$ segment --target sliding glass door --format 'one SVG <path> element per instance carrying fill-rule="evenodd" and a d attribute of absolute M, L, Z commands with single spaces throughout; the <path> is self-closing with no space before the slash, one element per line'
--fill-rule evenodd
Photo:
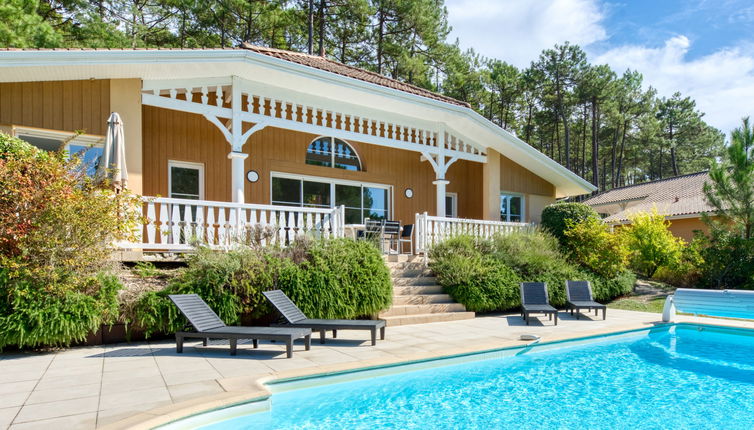
<path fill-rule="evenodd" d="M 354 182 L 341 181 L 324 178 L 297 177 L 279 174 L 273 174 L 272 178 L 271 195 L 272 204 L 279 205 L 306 207 L 328 208 L 342 205 L 345 206 L 345 224 L 358 224 L 363 223 L 365 218 L 376 219 L 387 219 L 389 215 L 389 203 L 390 197 L 389 186 L 374 184 L 362 184 Z"/>

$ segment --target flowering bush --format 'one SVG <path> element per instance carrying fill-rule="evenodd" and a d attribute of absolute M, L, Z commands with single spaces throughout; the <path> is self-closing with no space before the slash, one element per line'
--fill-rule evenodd
<path fill-rule="evenodd" d="M 111 309 L 115 299 L 117 282 L 100 274 L 105 270 L 115 241 L 130 238 L 140 218 L 134 209 L 135 199 L 127 193 L 116 194 L 104 185 L 93 182 L 80 167 L 80 161 L 62 152 L 51 153 L 40 150 L 21 140 L 0 133 L 0 269 L 0 347 L 9 344 L 33 346 L 43 344 L 65 344 L 82 339 L 101 322 L 108 320 L 106 309 Z M 46 327 L 58 327 L 60 331 L 49 332 Z"/>

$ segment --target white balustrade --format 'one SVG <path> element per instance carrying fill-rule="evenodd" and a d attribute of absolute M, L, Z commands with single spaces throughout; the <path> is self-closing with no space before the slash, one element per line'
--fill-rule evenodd
<path fill-rule="evenodd" d="M 415 250 L 417 254 L 426 253 L 435 245 L 454 236 L 467 235 L 482 238 L 490 238 L 499 234 L 508 234 L 520 231 L 527 231 L 533 229 L 533 224 L 523 223 L 495 221 L 430 216 L 426 213 L 416 214 L 415 221 Z"/>
<path fill-rule="evenodd" d="M 161 250 L 173 252 L 190 250 L 200 245 L 218 249 L 229 249 L 235 246 L 250 245 L 286 245 L 300 236 L 319 237 L 343 237 L 344 217 L 344 208 L 313 208 L 250 204 L 184 199 L 143 197 L 144 226 L 143 243 L 120 243 L 120 247 L 126 249 Z"/>

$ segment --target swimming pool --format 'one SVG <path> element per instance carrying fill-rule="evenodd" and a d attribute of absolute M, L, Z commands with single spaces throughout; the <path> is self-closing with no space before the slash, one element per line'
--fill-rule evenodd
<path fill-rule="evenodd" d="M 273 395 L 262 411 L 207 425 L 203 429 L 392 429 L 415 428 L 586 428 L 752 428 L 754 424 L 754 331 L 699 325 L 679 324 L 578 341 L 537 346 L 526 349 L 514 349 L 367 372 L 270 384 Z"/>

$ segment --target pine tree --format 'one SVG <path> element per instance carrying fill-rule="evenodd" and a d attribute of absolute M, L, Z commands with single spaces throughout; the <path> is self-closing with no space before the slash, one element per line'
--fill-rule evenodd
<path fill-rule="evenodd" d="M 747 240 L 754 238 L 754 131 L 748 117 L 743 119 L 742 126 L 731 133 L 731 144 L 726 148 L 725 156 L 721 162 L 715 162 L 709 172 L 710 180 L 704 187 L 705 197 L 714 210 L 715 218 L 707 218 L 714 227 L 726 230 L 731 230 Z"/>

